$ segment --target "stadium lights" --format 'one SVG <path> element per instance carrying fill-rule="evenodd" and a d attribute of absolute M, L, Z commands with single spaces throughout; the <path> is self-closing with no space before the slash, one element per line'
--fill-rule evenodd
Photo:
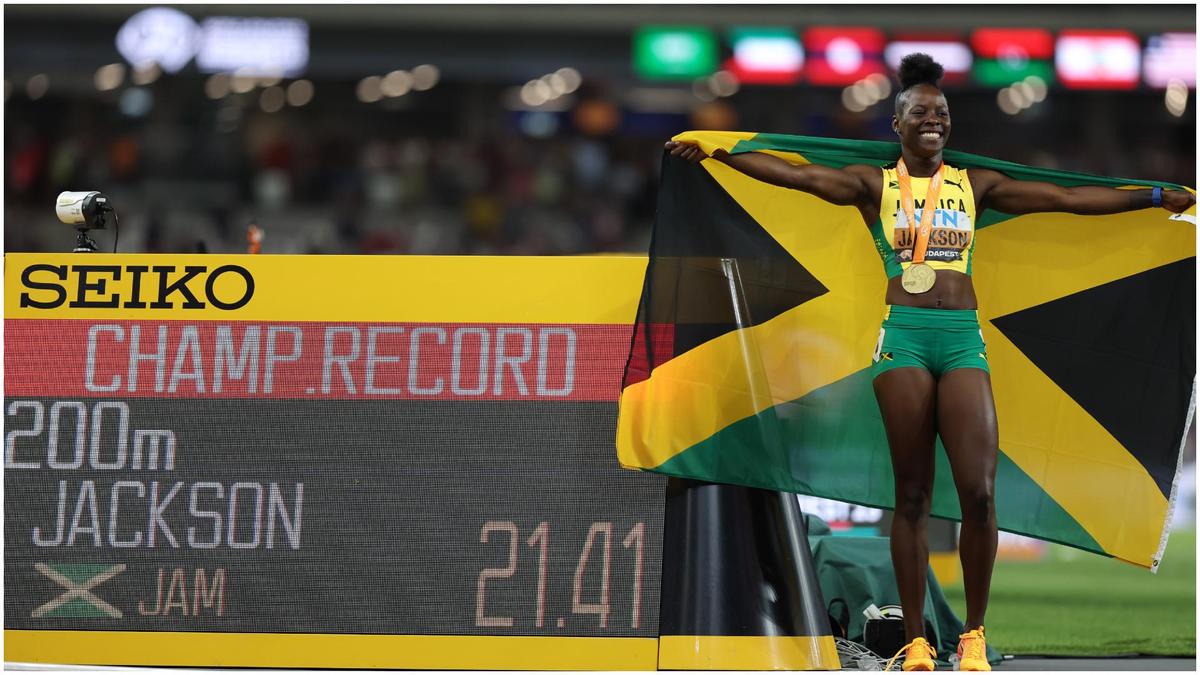
<path fill-rule="evenodd" d="M 1014 101 L 1022 110 L 1033 104 L 1033 91 L 1031 86 L 1025 82 L 1021 81 L 1009 86 L 1011 90 L 1012 88 Z"/>
<path fill-rule="evenodd" d="M 110 91 L 119 87 L 123 82 L 125 77 L 126 69 L 124 65 L 119 63 L 114 63 L 99 67 L 93 78 L 96 89 L 100 91 Z"/>
<path fill-rule="evenodd" d="M 862 85 L 867 89 L 876 100 L 876 102 L 885 98 L 891 94 L 891 83 L 887 76 L 877 73 L 872 73 L 866 77 L 861 81 Z"/>
<path fill-rule="evenodd" d="M 174 73 L 182 69 L 193 56 L 200 36 L 200 27 L 189 15 L 176 9 L 161 7 L 151 7 L 138 12 L 129 18 L 121 27 L 116 36 L 116 46 L 120 54 L 134 67 L 144 67 L 152 63 L 158 64 L 169 72 Z"/>
<path fill-rule="evenodd" d="M 516 107 L 537 108 L 559 101 L 563 97 L 577 90 L 583 80 L 574 68 L 563 67 L 554 72 L 528 81 L 519 90 L 518 97 L 521 105 Z M 510 109 L 515 106 L 506 104 Z M 562 109 L 566 106 L 555 106 Z"/>
<path fill-rule="evenodd" d="M 692 92 L 694 97 L 704 102 L 710 102 L 716 100 L 716 95 L 712 90 L 708 78 L 701 77 L 693 81 L 692 86 Z"/>
<path fill-rule="evenodd" d="M 231 90 L 231 76 L 226 73 L 216 73 L 207 79 L 205 85 L 205 92 L 208 97 L 212 99 L 219 99 L 223 98 L 229 94 Z"/>
<path fill-rule="evenodd" d="M 997 94 L 997 104 L 1004 113 L 1011 115 L 1016 115 L 1032 106 L 1045 100 L 1048 90 L 1045 82 L 1040 78 L 1034 75 L 1030 75 L 1021 80 L 999 90 Z"/>
<path fill-rule="evenodd" d="M 406 70 L 398 69 L 391 72 L 384 76 L 381 83 L 381 90 L 384 96 L 391 98 L 403 96 L 412 90 L 413 82 L 413 75 Z"/>
<path fill-rule="evenodd" d="M 1005 113 L 1009 115 L 1017 115 L 1023 108 L 1017 103 L 1016 95 L 1011 87 L 1006 87 L 997 92 L 997 103 L 999 108 Z"/>
<path fill-rule="evenodd" d="M 1166 89 L 1164 100 L 1166 108 L 1171 115 L 1175 117 L 1181 117 L 1186 110 L 1189 96 L 1189 89 L 1187 85 L 1183 80 L 1176 79 L 1169 82 Z"/>
<path fill-rule="evenodd" d="M 43 97 L 48 90 L 50 82 L 48 75 L 39 73 L 34 75 L 27 80 L 26 85 L 26 92 L 31 100 L 37 100 Z"/>
<path fill-rule="evenodd" d="M 1039 103 L 1045 100 L 1048 92 L 1048 87 L 1045 81 L 1041 78 L 1035 75 L 1028 75 L 1023 81 L 1030 89 L 1032 93 L 1032 98 L 1034 103 Z"/>
<path fill-rule="evenodd" d="M 540 78 L 549 85 L 552 91 L 557 95 L 561 95 L 566 93 L 566 80 L 560 75 L 556 73 L 553 73 Z"/>
<path fill-rule="evenodd" d="M 263 111 L 269 113 L 281 111 L 285 104 L 285 95 L 282 87 L 276 85 L 265 88 L 260 95 L 260 106 Z"/>
<path fill-rule="evenodd" d="M 866 111 L 865 101 L 862 100 L 860 92 L 855 86 L 848 86 L 843 90 L 841 99 L 844 107 L 849 110 L 856 113 Z"/>
<path fill-rule="evenodd" d="M 314 86 L 310 81 L 302 79 L 295 81 L 288 85 L 286 92 L 287 103 L 294 107 L 300 107 L 309 103 L 312 99 L 314 95 Z"/>
<path fill-rule="evenodd" d="M 851 96 L 856 103 L 864 109 L 873 105 L 879 100 L 872 96 L 871 92 L 866 88 L 861 80 L 850 87 L 851 92 Z"/>
<path fill-rule="evenodd" d="M 230 87 L 234 93 L 243 94 L 251 91 L 257 86 L 257 78 L 242 70 L 234 71 Z"/>
<path fill-rule="evenodd" d="M 533 111 L 550 112 L 561 112 L 570 109 L 574 102 L 573 97 L 563 95 L 552 101 L 548 100 L 536 105 L 532 105 L 526 100 L 540 100 L 535 97 L 531 98 L 529 92 L 536 87 L 526 85 L 510 87 L 504 91 L 501 97 L 501 105 L 508 110 L 529 112 Z"/>
<path fill-rule="evenodd" d="M 422 64 L 413 68 L 412 73 L 413 80 L 412 85 L 413 89 L 417 91 L 425 91 L 431 88 L 437 84 L 440 78 L 440 72 L 438 68 L 431 64 Z"/>
<path fill-rule="evenodd" d="M 296 18 L 266 18 L 220 16 L 206 18 L 199 26 L 193 48 L 196 67 L 202 72 L 226 72 L 242 68 L 256 75 L 269 76 L 298 76 L 306 69 L 309 57 L 309 30 L 306 21 Z"/>
<path fill-rule="evenodd" d="M 699 78 L 693 81 L 692 90 L 694 96 L 701 101 L 709 102 L 736 94 L 740 89 L 740 83 L 738 79 L 731 71 L 721 70 L 710 76 Z"/>
<path fill-rule="evenodd" d="M 121 112 L 128 117 L 135 118 L 143 117 L 149 113 L 154 104 L 154 98 L 150 91 L 141 87 L 131 87 L 124 91 L 119 98 L 118 105 Z"/>
<path fill-rule="evenodd" d="M 731 72 L 724 70 L 720 70 L 708 78 L 712 91 L 719 97 L 728 97 L 737 93 L 741 87 L 738 78 Z"/>
<path fill-rule="evenodd" d="M 176 73 L 194 58 L 197 68 L 203 73 L 227 72 L 246 67 L 256 75 L 276 73 L 296 77 L 307 65 L 309 53 L 307 22 L 296 18 L 262 18 L 223 16 L 209 17 L 198 24 L 191 16 L 177 9 L 162 7 L 151 7 L 135 13 L 121 27 L 116 36 L 116 46 L 121 55 L 134 67 L 144 67 L 152 63 L 169 73 Z"/>
<path fill-rule="evenodd" d="M 564 93 L 569 94 L 577 90 L 582 85 L 582 77 L 578 70 L 570 67 L 563 67 L 554 72 L 564 79 L 565 86 Z"/>
<path fill-rule="evenodd" d="M 415 67 L 410 71 L 405 69 L 396 69 L 382 76 L 367 76 L 360 81 L 356 89 L 356 94 L 359 100 L 365 103 L 373 103 L 385 98 L 393 99 L 402 97 L 413 91 L 426 91 L 435 86 L 440 78 L 440 70 L 432 64 L 422 64 Z M 303 103 L 294 103 L 293 105 L 304 105 L 311 97 L 311 83 L 307 83 L 307 89 L 302 85 L 295 95 Z M 302 93 L 308 91 L 307 99 Z"/>
<path fill-rule="evenodd" d="M 151 62 L 146 64 L 135 67 L 131 76 L 132 82 L 137 85 L 147 85 L 156 81 L 162 73 L 162 69 L 155 63 Z"/>
<path fill-rule="evenodd" d="M 527 105 L 534 107 L 539 106 L 549 101 L 554 95 L 554 93 L 547 84 L 539 79 L 526 82 L 521 89 L 521 101 Z"/>
<path fill-rule="evenodd" d="M 207 97 L 214 100 L 221 100 L 228 96 L 231 92 L 230 86 L 231 78 L 226 74 L 215 74 L 206 80 L 204 88 Z"/>
<path fill-rule="evenodd" d="M 562 96 L 565 92 L 565 83 L 560 76 L 552 73 L 538 78 L 539 81 L 545 84 L 548 88 L 550 97 L 555 98 Z"/>
<path fill-rule="evenodd" d="M 872 73 L 843 89 L 842 98 L 843 107 L 853 112 L 862 112 L 875 105 L 889 96 L 891 92 L 891 84 L 887 76 L 880 73 Z"/>
<path fill-rule="evenodd" d="M 365 103 L 371 103 L 379 101 L 382 97 L 382 92 L 381 88 L 382 78 L 378 76 L 367 76 L 360 81 L 356 89 L 356 93 L 359 100 Z"/>

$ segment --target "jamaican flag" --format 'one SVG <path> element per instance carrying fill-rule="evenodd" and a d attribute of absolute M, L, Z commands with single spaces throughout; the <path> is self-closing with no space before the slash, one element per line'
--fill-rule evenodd
<path fill-rule="evenodd" d="M 622 466 L 682 477 L 793 492 L 884 508 L 895 505 L 889 452 L 869 369 L 884 310 L 885 274 L 871 237 L 857 210 L 754 180 L 713 159 L 694 165 L 665 154 L 655 230 L 620 401 L 617 447 Z M 987 210 L 978 216 L 973 271 L 999 422 L 1000 452 L 995 490 L 999 528 L 1119 558 L 1154 570 L 1165 547 L 1184 440 L 1194 412 L 1195 340 L 1195 209 L 1178 217 L 1158 208 L 1098 217 L 1048 213 L 1018 216 Z M 889 165 L 899 157 L 898 144 L 747 133 L 689 132 L 676 139 L 697 141 L 705 151 L 766 152 L 800 163 Z M 943 159 L 954 166 L 992 168 L 1015 179 L 1145 190 L 1151 183 L 1035 168 L 947 150 Z M 961 518 L 948 461 L 939 440 L 932 514 L 945 519 Z"/>

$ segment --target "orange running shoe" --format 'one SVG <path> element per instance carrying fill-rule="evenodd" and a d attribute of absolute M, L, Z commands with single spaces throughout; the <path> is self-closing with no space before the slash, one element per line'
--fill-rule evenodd
<path fill-rule="evenodd" d="M 986 643 L 984 633 L 984 627 L 980 626 L 979 628 L 960 635 L 960 641 L 957 651 L 958 660 L 956 666 L 956 670 L 967 671 L 991 671 L 986 655 Z"/>
<path fill-rule="evenodd" d="M 918 637 L 900 649 L 889 661 L 884 669 L 885 672 L 890 670 L 892 665 L 902 652 L 906 654 L 902 665 L 902 671 L 935 671 L 934 659 L 937 654 L 924 637 Z"/>

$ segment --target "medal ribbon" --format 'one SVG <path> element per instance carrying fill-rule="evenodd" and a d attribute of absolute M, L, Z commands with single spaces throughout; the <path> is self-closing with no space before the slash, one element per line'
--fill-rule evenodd
<path fill-rule="evenodd" d="M 930 178 L 921 217 L 920 230 L 916 231 L 915 207 L 910 178 L 904 161 L 901 157 L 897 164 L 897 177 L 902 206 L 906 215 L 910 237 L 913 241 L 913 249 L 912 264 L 923 263 L 932 229 L 933 219 L 942 183 L 944 164 L 940 164 L 934 175 Z"/>

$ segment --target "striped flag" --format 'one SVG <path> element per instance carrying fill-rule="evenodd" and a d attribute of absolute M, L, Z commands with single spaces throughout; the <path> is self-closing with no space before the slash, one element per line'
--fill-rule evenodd
<path fill-rule="evenodd" d="M 883 314 L 885 275 L 868 230 L 855 208 L 834 206 L 813 196 L 756 181 L 713 159 L 695 165 L 665 156 L 657 218 L 620 404 L 617 445 L 621 465 L 680 477 L 790 491 L 876 507 L 893 507 L 894 487 L 888 448 L 870 377 L 871 356 Z M 990 361 L 1000 434 L 996 497 L 999 528 L 1119 558 L 1154 570 L 1165 547 L 1184 438 L 1193 416 L 1195 361 L 1195 208 L 1179 217 L 1157 208 L 1101 217 L 1050 213 L 1017 216 L 987 210 L 979 217 L 973 277 Z M 748 133 L 690 132 L 676 138 L 697 141 L 705 151 L 766 151 L 791 161 L 839 167 L 854 163 L 884 166 L 899 157 L 898 144 Z M 1143 189 L 1151 183 L 1040 169 L 946 150 L 948 164 L 994 169 L 1016 179 Z M 961 516 L 947 459 L 939 440 L 932 512 L 938 518 L 957 519 Z"/>

